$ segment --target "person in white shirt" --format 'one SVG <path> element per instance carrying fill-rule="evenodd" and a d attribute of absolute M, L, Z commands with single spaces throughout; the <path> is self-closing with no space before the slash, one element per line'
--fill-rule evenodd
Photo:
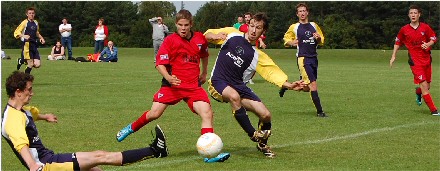
<path fill-rule="evenodd" d="M 63 47 L 67 47 L 68 51 L 68 60 L 74 60 L 74 58 L 72 56 L 72 41 L 71 34 L 72 28 L 71 24 L 68 24 L 68 21 L 66 17 L 65 16 L 62 20 L 62 24 L 60 24 L 59 29 L 59 31 L 61 35 L 61 43 Z"/>

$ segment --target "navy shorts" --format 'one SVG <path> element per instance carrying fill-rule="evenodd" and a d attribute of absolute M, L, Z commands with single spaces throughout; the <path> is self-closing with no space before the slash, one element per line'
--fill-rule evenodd
<path fill-rule="evenodd" d="M 303 83 L 309 84 L 312 82 L 316 81 L 318 77 L 318 61 L 317 57 L 298 57 L 297 62 L 298 68 L 300 72 L 300 80 L 302 80 L 305 82 Z"/>
<path fill-rule="evenodd" d="M 26 60 L 35 59 L 36 59 L 40 60 L 40 56 L 37 47 L 38 49 L 38 47 L 37 43 L 31 42 L 23 42 L 23 45 L 21 57 Z"/>
<path fill-rule="evenodd" d="M 47 169 L 48 170 L 66 170 L 79 171 L 80 169 L 79 164 L 77 160 L 76 155 L 75 153 L 66 153 L 62 154 L 55 154 L 51 156 L 45 161 L 40 161 L 45 165 L 43 170 Z"/>
<path fill-rule="evenodd" d="M 226 81 L 218 80 L 209 80 L 209 84 L 208 91 L 212 98 L 220 102 L 225 102 L 222 97 L 222 93 L 224 89 L 228 86 L 229 86 L 235 90 L 237 91 L 241 98 L 244 98 L 249 99 L 255 101 L 261 102 L 261 99 L 248 87 L 243 83 L 244 84 L 236 85 L 229 85 Z"/>

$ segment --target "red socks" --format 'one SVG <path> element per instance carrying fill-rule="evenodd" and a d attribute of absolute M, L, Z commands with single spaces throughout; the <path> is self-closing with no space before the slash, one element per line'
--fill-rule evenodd
<path fill-rule="evenodd" d="M 212 128 L 202 128 L 201 131 L 201 135 L 205 134 L 206 133 L 214 133 L 214 129 Z"/>
<path fill-rule="evenodd" d="M 149 123 L 150 121 L 147 120 L 147 117 L 146 117 L 149 111 L 145 111 L 147 112 L 144 112 L 142 116 L 140 117 L 135 121 L 131 124 L 131 127 L 134 132 L 138 131 L 141 128 L 145 125 Z"/>
<path fill-rule="evenodd" d="M 427 95 L 423 95 L 423 98 L 425 102 L 429 108 L 431 112 L 437 111 L 437 108 L 435 106 L 430 94 L 425 94 Z"/>
<path fill-rule="evenodd" d="M 418 87 L 416 89 L 416 94 L 421 95 L 422 93 L 421 89 L 422 88 Z"/>

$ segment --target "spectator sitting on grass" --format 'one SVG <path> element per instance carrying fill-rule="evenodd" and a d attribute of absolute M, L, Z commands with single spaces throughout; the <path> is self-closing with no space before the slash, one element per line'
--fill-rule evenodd
<path fill-rule="evenodd" d="M 114 47 L 114 45 L 112 41 L 109 41 L 108 43 L 108 47 L 104 48 L 104 49 L 101 53 L 99 59 L 102 62 L 117 62 L 118 60 L 118 52 L 117 47 Z M 107 57 L 104 57 L 105 54 L 107 54 Z"/>
<path fill-rule="evenodd" d="M 55 46 L 52 48 L 51 53 L 52 54 L 48 55 L 48 60 L 63 60 L 65 59 L 64 52 L 64 48 L 61 43 L 61 41 L 57 41 Z"/>

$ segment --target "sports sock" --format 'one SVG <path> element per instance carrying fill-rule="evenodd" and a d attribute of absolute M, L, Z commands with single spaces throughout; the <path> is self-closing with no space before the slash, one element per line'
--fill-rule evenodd
<path fill-rule="evenodd" d="M 235 118 L 243 129 L 248 135 L 249 137 L 253 137 L 255 130 L 255 129 L 252 125 L 246 112 L 246 109 L 243 107 L 241 107 L 241 108 L 233 112 Z"/>
<path fill-rule="evenodd" d="M 270 120 L 269 122 L 262 122 L 260 119 L 259 124 L 259 130 L 271 130 L 271 124 Z M 268 139 L 264 140 L 262 140 L 261 143 L 267 144 Z"/>
<path fill-rule="evenodd" d="M 27 67 L 25 70 L 25 73 L 30 74 L 32 69 L 32 66 L 31 68 Z"/>
<path fill-rule="evenodd" d="M 422 93 L 421 88 L 419 87 L 417 87 L 415 92 L 416 92 L 417 95 L 421 95 Z"/>
<path fill-rule="evenodd" d="M 206 133 L 214 133 L 214 129 L 212 128 L 202 128 L 201 131 L 201 135 L 205 134 Z"/>
<path fill-rule="evenodd" d="M 152 147 L 149 147 L 145 148 L 137 149 L 133 150 L 129 150 L 121 152 L 122 154 L 122 164 L 120 165 L 126 165 L 130 164 L 147 159 L 151 158 L 156 157 L 155 154 L 156 153 Z"/>
<path fill-rule="evenodd" d="M 322 107 L 320 101 L 320 97 L 319 99 L 318 92 L 316 91 L 311 91 L 311 97 L 317 111 L 317 113 L 319 113 L 323 112 Z"/>
<path fill-rule="evenodd" d="M 425 102 L 429 108 L 431 112 L 437 111 L 437 110 L 436 106 L 435 106 L 431 96 L 430 94 L 425 94 L 427 95 L 423 95 L 423 98 Z"/>
<path fill-rule="evenodd" d="M 270 121 L 265 123 L 266 122 L 262 122 L 260 119 L 259 124 L 259 130 L 271 130 L 271 122 Z"/>
<path fill-rule="evenodd" d="M 141 128 L 150 122 L 147 118 L 147 115 L 149 111 L 150 110 L 146 111 L 145 111 L 142 116 L 140 116 L 137 120 L 132 123 L 131 127 L 134 132 L 138 131 Z"/>

